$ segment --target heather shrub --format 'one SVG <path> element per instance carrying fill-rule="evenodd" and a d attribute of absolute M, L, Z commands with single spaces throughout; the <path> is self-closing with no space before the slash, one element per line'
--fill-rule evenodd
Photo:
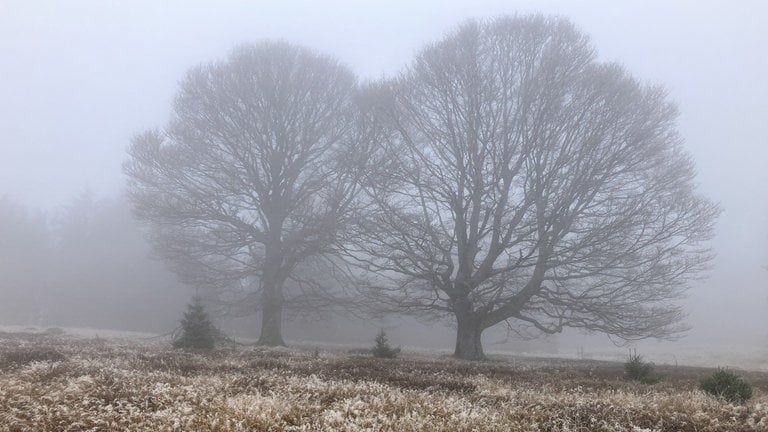
<path fill-rule="evenodd" d="M 66 357 L 61 353 L 53 349 L 45 347 L 23 347 L 21 348 L 12 349 L 0 354 L 0 369 L 12 368 L 29 364 L 35 362 L 57 362 L 66 360 Z"/>
<path fill-rule="evenodd" d="M 59 336 L 65 334 L 66 332 L 62 329 L 58 327 L 52 327 L 45 329 L 42 334 L 54 336 Z"/>
<path fill-rule="evenodd" d="M 640 382 L 646 384 L 653 384 L 659 381 L 659 377 L 653 375 L 655 365 L 653 363 L 644 361 L 642 355 L 637 354 L 635 350 L 634 352 L 630 352 L 628 359 L 624 364 L 624 376 L 627 380 Z"/>
<path fill-rule="evenodd" d="M 718 370 L 701 382 L 700 388 L 707 393 L 723 399 L 731 403 L 743 403 L 752 397 L 752 386 L 745 379 L 731 371 L 724 368 L 718 368 Z"/>
<path fill-rule="evenodd" d="M 375 344 L 371 351 L 372 355 L 377 358 L 396 358 L 400 352 L 400 348 L 392 348 L 389 344 L 386 334 L 383 329 L 380 330 L 375 339 Z"/>
<path fill-rule="evenodd" d="M 220 333 L 210 321 L 202 303 L 201 299 L 196 297 L 188 306 L 181 323 L 181 335 L 173 341 L 173 346 L 177 348 L 213 349 L 215 345 L 217 337 Z"/>

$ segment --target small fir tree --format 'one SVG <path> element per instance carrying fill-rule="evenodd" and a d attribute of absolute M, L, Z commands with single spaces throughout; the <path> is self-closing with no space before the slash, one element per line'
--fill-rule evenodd
<path fill-rule="evenodd" d="M 753 391 L 751 384 L 742 377 L 727 369 L 719 368 L 713 374 L 703 380 L 700 385 L 700 389 L 714 396 L 719 397 L 731 403 L 744 403 L 752 397 Z"/>
<path fill-rule="evenodd" d="M 396 358 L 400 352 L 400 348 L 393 348 L 389 345 L 388 340 L 385 333 L 383 329 L 380 330 L 375 339 L 375 344 L 371 351 L 373 356 L 379 358 Z"/>
<path fill-rule="evenodd" d="M 646 384 L 655 384 L 661 380 L 658 376 L 652 375 L 655 367 L 653 363 L 644 361 L 642 356 L 636 353 L 636 349 L 633 353 L 631 350 L 628 359 L 624 364 L 625 375 L 625 379 L 640 382 Z"/>
<path fill-rule="evenodd" d="M 188 306 L 181 323 L 182 334 L 173 343 L 174 347 L 181 348 L 212 349 L 214 347 L 216 338 L 218 331 L 210 321 L 200 298 L 195 297 Z"/>

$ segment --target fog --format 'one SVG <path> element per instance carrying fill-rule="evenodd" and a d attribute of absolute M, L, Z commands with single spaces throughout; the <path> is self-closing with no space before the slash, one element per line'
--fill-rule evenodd
<path fill-rule="evenodd" d="M 130 221 L 123 195 L 125 180 L 121 168 L 130 139 L 137 132 L 166 123 L 179 81 L 191 66 L 225 57 L 237 43 L 279 38 L 335 55 L 366 80 L 396 74 L 424 44 L 436 40 L 465 19 L 539 11 L 567 17 L 592 38 L 600 59 L 620 62 L 638 79 L 666 86 L 680 110 L 679 131 L 697 166 L 700 191 L 723 207 L 713 245 L 717 256 L 706 279 L 693 283 L 685 304 L 691 329 L 680 342 L 646 343 L 668 353 L 678 344 L 705 345 L 725 350 L 768 347 L 768 192 L 768 136 L 764 131 L 768 114 L 768 69 L 766 17 L 768 4 L 754 0 L 733 4 L 717 1 L 414 1 L 364 2 L 342 1 L 221 1 L 217 3 L 180 1 L 39 1 L 5 0 L 0 3 L 0 131 L 0 203 L 8 209 L 0 217 L 18 222 L 30 230 L 11 232 L 20 239 L 0 244 L 0 284 L 0 324 L 75 326 L 163 332 L 171 330 L 194 290 L 183 286 L 151 253 L 135 222 Z M 391 331 L 391 341 L 405 345 L 452 349 L 452 330 L 443 324 L 423 325 L 416 330 L 397 317 L 346 327 L 347 319 L 312 316 L 286 323 L 287 341 L 366 344 L 381 325 Z M 18 275 L 31 275 L 22 283 L 37 287 L 36 298 L 46 298 L 46 316 L 15 316 L 19 300 L 12 288 Z M 560 346 L 611 350 L 612 343 L 605 337 L 585 338 L 575 331 L 554 337 Z M 95 246 L 78 240 L 88 237 L 63 222 L 76 209 L 99 221 L 88 236 L 100 236 Z M 487 336 L 490 351 L 529 349 L 523 342 L 507 341 L 502 328 Z M 256 337 L 248 332 L 258 321 L 242 319 L 227 322 L 231 332 Z M 7 244 L 27 244 L 27 250 L 9 250 Z"/>

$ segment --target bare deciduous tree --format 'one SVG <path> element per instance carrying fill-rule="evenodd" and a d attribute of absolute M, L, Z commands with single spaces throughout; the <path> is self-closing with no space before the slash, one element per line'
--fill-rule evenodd
<path fill-rule="evenodd" d="M 466 23 L 443 40 L 424 49 L 399 79 L 383 84 L 379 117 L 390 132 L 381 149 L 387 171 L 367 179 L 367 199 L 375 211 L 359 223 L 347 242 L 349 255 L 368 271 L 369 292 L 396 310 L 455 317 L 457 328 L 455 356 L 468 359 L 483 358 L 482 330 L 505 322 L 513 329 L 556 333 L 569 326 L 606 333 L 623 340 L 671 336 L 681 331 L 682 310 L 672 302 L 683 294 L 688 281 L 710 262 L 711 254 L 705 242 L 710 239 L 718 207 L 694 192 L 694 167 L 675 129 L 676 109 L 662 88 L 640 84 L 619 66 L 597 62 L 588 39 L 566 20 L 533 15 Z"/>
<path fill-rule="evenodd" d="M 356 105 L 357 83 L 354 74 L 335 60 L 283 42 L 268 42 L 238 47 L 227 60 L 196 67 L 190 71 L 180 86 L 169 127 L 161 131 L 149 131 L 134 138 L 124 169 L 129 178 L 129 193 L 139 218 L 151 223 L 154 242 L 163 257 L 184 280 L 205 288 L 245 286 L 250 297 L 258 295 L 262 317 L 260 344 L 282 345 L 281 319 L 286 299 L 284 287 L 295 275 L 297 267 L 330 252 L 339 227 L 345 225 L 357 187 L 358 166 L 366 161 L 360 151 L 367 141 L 360 138 L 360 118 Z M 318 287 L 299 278 L 294 285 Z"/>

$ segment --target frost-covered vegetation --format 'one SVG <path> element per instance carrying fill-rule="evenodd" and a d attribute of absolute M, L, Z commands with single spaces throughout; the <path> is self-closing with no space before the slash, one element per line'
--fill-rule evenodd
<path fill-rule="evenodd" d="M 650 386 L 624 380 L 621 363 L 532 359 L 513 359 L 485 362 L 470 362 L 426 356 L 403 355 L 397 359 L 383 360 L 337 352 L 276 348 L 245 348 L 192 353 L 172 349 L 167 342 L 94 339 L 38 333 L 0 333 L 0 431 L 74 431 L 97 430 L 153 431 L 423 431 L 761 431 L 768 430 L 768 373 L 743 373 L 755 385 L 754 397 L 743 405 L 731 404 L 698 390 L 699 379 L 712 371 L 698 368 L 656 366 L 665 374 L 664 382 Z"/>

